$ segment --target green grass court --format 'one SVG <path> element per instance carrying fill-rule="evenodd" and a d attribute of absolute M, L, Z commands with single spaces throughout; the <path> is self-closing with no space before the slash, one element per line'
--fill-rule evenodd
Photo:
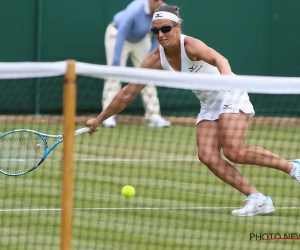
<path fill-rule="evenodd" d="M 300 241 L 250 241 L 250 233 L 295 233 L 300 234 L 299 218 L 300 214 L 300 185 L 287 175 L 275 170 L 251 166 L 238 167 L 262 192 L 271 196 L 277 209 L 274 215 L 259 217 L 233 217 L 230 210 L 245 206 L 244 196 L 219 180 L 203 165 L 197 159 L 197 153 L 194 126 L 175 126 L 165 129 L 153 129 L 137 125 L 121 125 L 114 129 L 102 129 L 91 137 L 84 135 L 76 137 L 74 208 L 73 235 L 73 249 L 80 250 L 92 249 L 151 250 L 167 250 L 258 249 L 300 249 Z M 36 170 L 21 177 L 8 177 L 0 174 L 0 189 L 0 250 L 33 250 L 60 249 L 61 162 L 62 143 L 50 154 L 45 162 Z M 247 144 L 262 146 L 288 159 L 300 158 L 300 127 L 259 127 L 250 127 Z M 1 133 L 18 128 L 28 128 L 51 134 L 58 134 L 62 132 L 62 126 L 47 124 L 1 124 L 0 129 Z M 128 183 L 136 188 L 136 196 L 128 201 L 121 196 L 121 188 Z"/>

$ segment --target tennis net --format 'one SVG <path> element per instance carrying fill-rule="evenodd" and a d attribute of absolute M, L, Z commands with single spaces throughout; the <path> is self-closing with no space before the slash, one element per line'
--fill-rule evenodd
<path fill-rule="evenodd" d="M 247 91 L 256 113 L 250 120 L 246 146 L 257 146 L 262 147 L 288 160 L 300 158 L 300 78 L 293 77 L 229 76 L 217 76 L 105 66 L 76 62 L 77 88 L 76 128 L 82 128 L 88 119 L 95 117 L 102 109 L 103 79 L 122 80 L 123 86 L 128 82 L 156 85 L 162 118 L 172 123 L 168 128 L 148 127 L 142 98 L 138 96 L 136 100 L 116 117 L 116 128 L 100 127 L 98 132 L 91 136 L 85 135 L 75 138 L 74 161 L 74 183 L 72 225 L 72 249 L 227 249 L 296 249 L 300 237 L 297 219 L 300 212 L 298 195 L 299 183 L 284 172 L 252 165 L 234 164 L 260 191 L 272 198 L 276 211 L 270 216 L 246 218 L 231 216 L 232 210 L 245 206 L 245 196 L 220 180 L 198 159 L 196 136 L 196 121 L 200 108 L 199 101 L 191 90 L 224 90 L 241 89 Z M 1 176 L 1 203 L 0 208 L 1 234 L 0 249 L 58 249 L 62 240 L 61 215 L 61 199 L 64 191 L 61 187 L 63 144 L 54 149 L 38 169 L 26 175 L 18 177 Z M 14 129 L 25 128 L 49 134 L 63 134 L 63 84 L 68 62 L 49 63 L 0 63 L 0 87 L 2 95 L 0 108 L 1 134 Z M 127 185 L 135 187 L 135 196 L 129 199 L 122 196 L 122 188 Z M 261 245 L 255 245 L 257 240 L 267 240 Z M 202 138 L 204 142 L 210 140 L 205 133 Z"/>

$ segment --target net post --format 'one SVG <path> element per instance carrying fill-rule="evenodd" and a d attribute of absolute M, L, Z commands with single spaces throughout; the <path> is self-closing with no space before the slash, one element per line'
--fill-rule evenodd
<path fill-rule="evenodd" d="M 74 142 L 75 119 L 76 107 L 76 80 L 75 61 L 70 59 L 67 63 L 67 70 L 65 75 L 65 79 L 63 91 L 63 124 L 64 128 L 63 130 L 64 134 L 63 151 L 62 179 L 62 197 L 61 224 L 61 250 L 71 250 L 72 240 L 72 228 L 73 206 L 73 164 Z"/>

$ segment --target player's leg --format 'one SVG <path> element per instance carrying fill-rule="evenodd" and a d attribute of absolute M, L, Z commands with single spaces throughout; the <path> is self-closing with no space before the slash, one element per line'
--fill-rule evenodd
<path fill-rule="evenodd" d="M 231 214 L 238 216 L 249 216 L 262 215 L 272 213 L 275 211 L 272 200 L 259 192 L 240 172 L 240 171 L 229 162 L 223 159 L 220 155 L 221 144 L 219 130 L 219 126 L 218 121 L 201 121 L 197 127 L 197 134 L 198 154 L 199 158 L 204 164 L 208 166 L 211 171 L 218 177 L 222 180 L 246 195 L 248 195 L 247 202 L 245 207 L 241 209 L 233 210 Z"/>
<path fill-rule="evenodd" d="M 112 22 L 111 24 L 109 24 L 106 30 L 105 37 L 105 49 L 106 55 L 107 65 L 112 65 L 116 40 L 117 32 L 118 32 L 116 28 L 114 26 Z M 102 98 L 102 108 L 104 109 L 108 106 L 115 96 L 120 90 L 121 88 L 121 84 L 119 81 L 111 80 L 108 79 L 104 81 L 103 93 Z M 114 116 L 107 119 L 102 124 L 106 127 L 115 127 L 116 123 L 115 116 Z M 126 47 L 125 44 L 122 51 L 121 60 L 121 66 L 125 66 L 128 56 L 128 51 L 126 51 Z"/>
<path fill-rule="evenodd" d="M 168 127 L 171 125 L 170 122 L 161 117 L 160 110 L 160 105 L 159 101 L 156 87 L 152 85 L 147 85 L 141 92 L 142 101 L 145 109 L 145 117 L 147 121 L 147 125 L 151 127 Z M 138 43 L 132 44 L 131 58 L 133 63 L 134 67 L 139 67 L 143 60 L 147 55 L 150 51 L 151 47 L 151 35 L 147 35 L 143 40 Z"/>
<path fill-rule="evenodd" d="M 259 193 L 259 191 L 243 176 L 239 170 L 228 161 L 222 158 L 220 154 L 221 145 L 218 120 L 214 121 L 203 120 L 197 124 L 197 138 L 198 154 L 199 160 L 209 168 L 211 172 L 215 174 L 219 178 L 239 191 L 247 196 L 251 194 Z"/>
<path fill-rule="evenodd" d="M 221 144 L 222 146 L 224 155 L 231 161 L 236 163 L 243 164 L 256 165 L 268 167 L 280 170 L 287 173 L 290 173 L 292 168 L 291 163 L 279 156 L 268 151 L 263 148 L 255 146 L 245 147 L 244 145 L 248 131 L 248 123 L 249 119 L 248 115 L 240 111 L 240 113 L 234 114 L 221 114 L 219 120 L 219 127 Z M 252 194 L 248 196 L 246 206 L 241 209 L 233 210 L 231 214 L 239 216 L 248 216 L 268 214 L 275 211 L 271 198 L 262 194 Z"/>
<path fill-rule="evenodd" d="M 223 151 L 226 158 L 232 162 L 240 164 L 256 165 L 268 167 L 280 170 L 289 174 L 291 172 L 293 165 L 292 163 L 273 153 L 272 153 L 261 147 L 255 146 L 244 146 L 248 130 L 248 125 L 249 119 L 248 114 L 241 112 L 236 114 L 230 113 L 221 114 L 219 118 L 219 124 L 220 138 Z"/>

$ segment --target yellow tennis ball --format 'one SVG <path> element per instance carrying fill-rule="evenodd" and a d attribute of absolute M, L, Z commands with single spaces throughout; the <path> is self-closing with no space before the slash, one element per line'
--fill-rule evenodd
<path fill-rule="evenodd" d="M 122 194 L 125 198 L 129 199 L 133 197 L 135 194 L 135 190 L 133 186 L 129 185 L 125 185 L 122 189 Z"/>

